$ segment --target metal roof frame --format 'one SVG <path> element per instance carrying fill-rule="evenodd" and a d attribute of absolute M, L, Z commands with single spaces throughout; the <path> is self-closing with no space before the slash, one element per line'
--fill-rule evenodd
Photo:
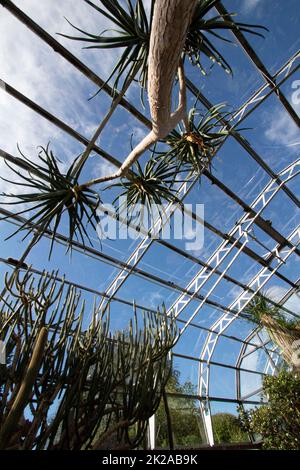
<path fill-rule="evenodd" d="M 181 331 L 186 331 L 189 326 L 199 329 L 207 334 L 200 356 L 196 357 L 174 353 L 178 357 L 199 363 L 199 381 L 197 395 L 191 395 L 187 397 L 199 400 L 207 438 L 210 445 L 214 443 L 210 406 L 211 401 L 234 403 L 257 404 L 256 400 L 246 400 L 258 391 L 244 397 L 241 396 L 241 371 L 261 375 L 276 373 L 279 356 L 276 350 L 267 347 L 271 341 L 263 342 L 259 335 L 260 328 L 256 328 L 244 339 L 226 334 L 226 329 L 238 318 L 243 316 L 243 310 L 256 293 L 260 291 L 273 276 L 277 276 L 289 286 L 289 290 L 278 303 L 282 305 L 300 288 L 300 278 L 295 282 L 278 270 L 292 254 L 300 255 L 300 226 L 296 227 L 286 238 L 263 218 L 262 212 L 280 190 L 298 207 L 300 207 L 299 197 L 287 186 L 288 181 L 300 174 L 300 158 L 276 174 L 243 136 L 235 128 L 261 105 L 268 97 L 274 94 L 295 124 L 299 127 L 300 121 L 299 117 L 280 88 L 300 67 L 300 51 L 296 52 L 279 68 L 275 74 L 271 75 L 252 47 L 241 32 L 236 30 L 234 34 L 240 46 L 255 66 L 265 82 L 234 114 L 230 121 L 222 120 L 224 127 L 230 130 L 230 135 L 270 177 L 270 182 L 250 205 L 246 203 L 221 181 L 207 171 L 203 174 L 243 210 L 244 214 L 227 234 L 207 222 L 203 222 L 207 229 L 224 240 L 208 260 L 203 261 L 168 242 L 151 238 L 147 233 L 125 262 L 89 247 L 85 247 L 85 254 L 119 267 L 120 272 L 104 292 L 99 292 L 86 286 L 71 283 L 79 288 L 101 297 L 101 305 L 105 306 L 108 301 L 115 301 L 129 306 L 131 303 L 115 295 L 131 274 L 140 276 L 180 293 L 177 299 L 169 310 L 174 312 L 178 322 L 183 325 Z M 185 288 L 136 267 L 153 243 L 157 243 L 200 266 L 200 270 Z M 98 75 L 64 47 L 20 9 L 11 0 L 0 0 L 0 4 L 4 7 L 43 41 L 88 79 L 112 97 L 112 88 Z M 89 140 L 58 118 L 5 82 L 1 81 L 2 88 L 10 95 L 84 145 L 88 145 Z M 210 366 L 229 368 L 236 372 L 236 399 L 209 396 Z M 263 268 L 246 284 L 226 273 L 242 251 Z M 242 344 L 235 366 L 211 360 L 220 337 L 239 342 Z M 276 244 L 263 258 L 247 246 L 251 237 L 250 230 L 253 223 L 266 233 Z M 225 306 L 208 298 L 223 278 L 243 290 L 229 306 Z M 257 348 L 263 348 L 269 358 L 264 373 L 243 368 L 242 363 L 249 345 L 254 347 L 250 354 Z M 204 303 L 224 312 L 210 328 L 199 325 L 193 321 Z M 126 99 L 122 98 L 119 104 L 149 129 L 152 123 Z M 212 104 L 191 81 L 187 79 L 187 87 L 207 109 L 211 108 Z M 95 144 L 93 151 L 117 167 L 121 165 L 120 161 Z M 178 317 L 191 300 L 196 300 L 199 304 L 187 321 Z M 205 296 L 199 294 L 200 290 L 213 274 L 217 274 L 218 278 Z M 192 180 L 183 184 L 179 190 L 179 194 L 182 200 L 189 192 L 196 182 Z M 0 149 L 0 155 L 16 164 L 20 163 L 17 158 Z M 35 236 L 23 254 L 20 261 L 24 261 L 38 235 L 37 231 Z M 159 233 L 162 228 L 162 222 L 158 219 L 152 228 L 152 233 Z M 220 14 L 229 14 L 222 3 L 218 2 L 215 7 Z M 235 254 L 225 268 L 220 269 L 221 264 L 231 252 Z M 26 218 L 10 214 L 14 223 L 24 222 Z M 57 242 L 65 244 L 67 239 L 61 234 L 57 234 Z M 82 252 L 83 246 L 79 243 L 74 241 L 74 248 Z M 259 337 L 260 344 L 252 343 L 255 334 Z M 170 206 L 167 210 L 171 218 L 174 209 Z M 152 310 L 142 305 L 136 305 L 140 309 Z M 0 213 L 8 215 L 9 211 L 0 209 Z M 191 217 L 200 222 L 195 214 L 191 212 Z M 39 271 L 31 267 L 32 272 L 39 274 Z M 0 262 L 9 262 L 1 257 Z M 295 315 L 292 311 L 286 309 L 290 314 Z M 47 236 L 52 235 L 49 229 Z"/>

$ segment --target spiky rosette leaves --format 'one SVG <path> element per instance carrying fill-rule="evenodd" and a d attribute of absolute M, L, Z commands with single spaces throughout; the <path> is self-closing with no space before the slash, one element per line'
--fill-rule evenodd
<path fill-rule="evenodd" d="M 62 34 L 61 35 L 70 39 L 91 43 L 93 44 L 84 48 L 87 49 L 115 49 L 122 48 L 124 51 L 114 67 L 107 81 L 114 77 L 114 82 L 113 87 L 115 91 L 118 87 L 121 77 L 125 74 L 123 85 L 124 89 L 129 80 L 133 77 L 137 76 L 143 91 L 146 87 L 147 80 L 149 41 L 150 37 L 151 23 L 154 1 L 151 2 L 151 7 L 150 22 L 148 20 L 144 5 L 142 0 L 137 0 L 135 3 L 131 0 L 127 0 L 126 4 L 118 0 L 98 0 L 105 9 L 96 5 L 89 0 L 83 0 L 89 5 L 112 22 L 117 29 L 105 31 L 98 35 L 91 34 L 71 24 L 77 31 L 81 32 L 84 36 L 78 37 Z M 107 32 L 112 34 L 106 35 Z M 143 93 L 141 97 L 143 101 Z"/>
<path fill-rule="evenodd" d="M 267 297 L 263 294 L 256 294 L 253 298 L 245 308 L 243 314 L 243 318 L 245 318 L 252 322 L 262 325 L 263 324 L 262 319 L 264 316 L 268 316 L 275 320 L 276 320 L 277 324 L 284 328 L 291 329 L 296 328 L 299 324 L 299 319 L 291 318 L 290 314 L 286 313 L 283 308 L 279 305 L 270 302 Z"/>
<path fill-rule="evenodd" d="M 17 213 L 19 215 L 33 211 L 33 215 L 12 234 L 9 238 L 23 230 L 28 231 L 24 238 L 37 229 L 41 236 L 50 228 L 52 232 L 49 257 L 51 256 L 54 240 L 65 213 L 67 217 L 68 229 L 68 242 L 70 248 L 74 238 L 79 239 L 84 245 L 86 237 L 91 244 L 86 227 L 89 222 L 95 230 L 98 220 L 96 210 L 100 200 L 98 193 L 91 189 L 79 186 L 80 167 L 74 172 L 77 158 L 71 165 L 66 173 L 61 172 L 58 164 L 58 160 L 48 146 L 45 148 L 41 147 L 38 157 L 38 163 L 34 162 L 21 153 L 22 157 L 17 159 L 16 166 L 20 167 L 20 159 L 25 172 L 20 172 L 5 159 L 6 164 L 18 177 L 19 182 L 1 178 L 14 185 L 31 188 L 29 193 L 1 193 L 4 197 L 14 199 L 10 202 L 4 201 L 4 204 L 21 205 L 26 207 Z"/>
<path fill-rule="evenodd" d="M 208 38 L 208 34 L 228 43 L 233 43 L 229 40 L 218 33 L 225 30 L 237 30 L 258 36 L 265 37 L 258 30 L 262 30 L 269 31 L 264 26 L 234 22 L 230 18 L 236 14 L 218 15 L 212 18 L 205 18 L 205 16 L 218 2 L 218 0 L 200 0 L 196 8 L 194 16 L 187 35 L 184 50 L 185 54 L 189 58 L 192 65 L 198 66 L 203 74 L 207 74 L 201 62 L 202 54 L 215 63 L 219 64 L 227 73 L 233 73 L 229 64 L 220 52 Z"/>
<path fill-rule="evenodd" d="M 266 313 L 273 317 L 278 315 L 278 308 L 271 305 L 263 295 L 257 294 L 249 303 L 245 308 L 243 313 L 245 318 L 249 319 L 249 320 L 259 324 L 261 323 L 261 317 Z"/>
<path fill-rule="evenodd" d="M 174 184 L 178 174 L 178 165 L 170 156 L 154 158 L 154 152 L 143 170 L 138 160 L 135 164 L 135 176 L 123 180 L 119 183 L 111 185 L 110 188 L 115 187 L 120 187 L 124 191 L 114 200 L 114 204 L 121 197 L 124 197 L 126 206 L 122 206 L 116 209 L 126 209 L 127 214 L 131 217 L 137 205 L 141 205 L 141 210 L 146 209 L 148 214 L 153 217 L 154 211 L 161 216 L 164 214 L 164 204 L 167 202 L 180 204 L 180 200 L 176 196 L 176 189 Z M 144 213 L 141 213 L 139 218 L 143 219 Z"/>
<path fill-rule="evenodd" d="M 228 131 L 223 129 L 221 122 L 230 113 L 225 113 L 220 110 L 226 105 L 220 104 L 209 109 L 200 119 L 196 120 L 200 113 L 194 108 L 191 109 L 188 116 L 188 123 L 189 127 L 188 132 L 184 132 L 176 130 L 172 131 L 166 140 L 171 147 L 169 154 L 170 158 L 177 162 L 179 170 L 185 170 L 199 176 L 205 169 L 209 168 L 217 147 L 224 139 L 228 135 Z"/>

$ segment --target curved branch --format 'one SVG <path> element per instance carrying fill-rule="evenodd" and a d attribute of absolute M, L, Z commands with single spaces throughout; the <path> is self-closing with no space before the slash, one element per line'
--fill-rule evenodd
<path fill-rule="evenodd" d="M 154 8 L 152 27 L 150 37 L 148 73 L 148 91 L 150 110 L 152 122 L 152 130 L 132 151 L 115 173 L 99 178 L 94 179 L 82 185 L 82 187 L 87 187 L 112 180 L 126 175 L 131 167 L 148 148 L 168 135 L 182 119 L 187 127 L 186 96 L 186 91 L 184 71 L 181 57 L 188 29 L 192 20 L 194 11 L 198 0 L 156 0 Z M 179 104 L 175 112 L 171 113 L 171 104 L 172 92 L 176 71 L 178 71 L 179 85 Z"/>

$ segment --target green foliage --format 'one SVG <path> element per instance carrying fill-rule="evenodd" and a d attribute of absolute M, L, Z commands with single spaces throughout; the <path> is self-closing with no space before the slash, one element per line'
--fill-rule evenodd
<path fill-rule="evenodd" d="M 266 315 L 271 317 L 281 326 L 288 329 L 294 329 L 299 323 L 299 319 L 292 319 L 287 317 L 280 308 L 280 307 L 272 304 L 268 301 L 266 297 L 258 293 L 249 303 L 244 310 L 243 317 L 258 324 L 262 324 L 261 320 L 263 315 Z"/>
<path fill-rule="evenodd" d="M 268 400 L 268 404 L 245 412 L 241 407 L 239 410 L 241 423 L 246 431 L 261 435 L 263 442 L 263 448 L 267 449 L 290 450 L 300 450 L 300 374 L 294 373 L 282 370 L 277 377 L 268 376 L 264 378 L 263 389 L 264 394 Z"/>
<path fill-rule="evenodd" d="M 76 168 L 77 159 L 72 163 L 66 173 L 62 173 L 59 167 L 59 161 L 48 147 L 41 147 L 38 157 L 40 164 L 34 162 L 21 153 L 22 158 L 16 159 L 15 165 L 22 168 L 22 173 L 5 160 L 6 165 L 20 178 L 22 182 L 11 181 L 0 178 L 14 185 L 30 188 L 31 192 L 14 194 L 1 194 L 7 198 L 12 198 L 14 202 L 1 202 L 4 204 L 21 205 L 26 207 L 17 213 L 22 214 L 32 211 L 35 213 L 8 238 L 25 229 L 27 233 L 25 238 L 38 227 L 41 237 L 49 227 L 53 230 L 49 257 L 51 256 L 54 240 L 64 214 L 67 214 L 68 226 L 68 242 L 70 248 L 74 238 L 80 239 L 84 245 L 85 237 L 90 241 L 86 228 L 86 224 L 90 223 L 95 230 L 98 220 L 96 210 L 100 201 L 98 193 L 89 188 L 80 187 L 78 180 L 81 172 L 81 167 Z"/>
<path fill-rule="evenodd" d="M 165 201 L 170 202 L 174 202 L 181 203 L 176 196 L 176 190 L 174 184 L 175 179 L 178 174 L 177 164 L 167 154 L 164 159 L 161 155 L 159 158 L 150 157 L 143 170 L 138 160 L 133 167 L 136 171 L 136 175 L 127 179 L 122 179 L 121 182 L 109 186 L 109 188 L 118 187 L 122 188 L 123 192 L 114 200 L 114 204 L 121 196 L 126 197 L 126 207 L 129 217 L 136 204 L 141 204 L 151 211 L 155 204 L 159 212 L 162 206 Z M 143 222 L 143 213 L 139 217 Z M 161 212 L 157 215 L 163 215 Z"/>
<path fill-rule="evenodd" d="M 38 227 L 40 238 L 48 229 L 52 230 L 49 258 L 51 257 L 54 241 L 60 227 L 65 219 L 68 229 L 68 244 L 71 249 L 73 240 L 78 239 L 84 246 L 86 240 L 92 245 L 87 228 L 89 224 L 96 230 L 96 226 L 99 222 L 97 208 L 100 202 L 100 196 L 97 192 L 79 181 L 82 168 L 77 159 L 72 163 L 66 173 L 62 173 L 59 166 L 60 162 L 47 145 L 46 149 L 42 147 L 38 157 L 41 164 L 34 163 L 21 153 L 21 158 L 16 158 L 13 166 L 6 159 L 5 164 L 23 181 L 19 183 L 13 181 L 5 180 L 14 185 L 31 188 L 31 192 L 25 193 L 5 193 L 1 195 L 14 200 L 10 202 L 3 201 L 3 204 L 22 205 L 22 210 L 17 213 L 21 215 L 32 211 L 33 213 L 27 221 L 11 234 L 9 238 L 23 230 L 27 232 L 24 239 Z M 109 185 L 107 189 L 119 187 L 122 191 L 113 202 L 117 202 L 120 196 L 126 196 L 126 209 L 130 221 L 132 211 L 138 203 L 148 209 L 148 213 L 152 216 L 152 221 L 158 216 L 163 217 L 164 213 L 163 205 L 167 202 L 181 204 L 176 195 L 179 181 L 184 182 L 193 175 L 199 177 L 204 169 L 209 168 L 217 146 L 221 143 L 228 132 L 220 129 L 220 121 L 229 114 L 221 111 L 224 105 L 220 104 L 211 108 L 196 122 L 197 111 L 194 107 L 188 115 L 189 133 L 183 133 L 180 128 L 173 131 L 166 140 L 171 149 L 160 153 L 153 148 L 150 158 L 142 169 L 140 163 L 136 162 L 130 174 L 117 183 Z M 117 214 L 125 208 L 115 205 Z M 140 214 L 140 221 L 143 222 L 143 214 Z M 14 166 L 19 167 L 24 171 L 17 170 Z M 154 214 L 153 207 L 158 210 Z M 5 216 L 2 221 L 10 216 Z"/>
<path fill-rule="evenodd" d="M 113 447 L 134 448 L 141 443 L 147 430 L 148 420 L 158 407 L 171 371 L 170 351 L 176 341 L 177 333 L 174 320 L 161 313 L 156 315 L 146 312 L 140 320 L 135 312 L 127 332 L 109 333 L 109 314 L 98 310 L 95 305 L 87 327 L 82 327 L 87 321 L 84 303 L 80 303 L 80 292 L 72 286 L 57 283 L 54 278 L 57 273 L 45 273 L 37 279 L 28 272 L 13 279 L 6 279 L 6 287 L 9 293 L 0 305 L 0 340 L 6 342 L 8 358 L 5 368 L 1 368 L 0 385 L 0 449 L 75 450 Z M 25 391 L 19 398 L 21 388 Z M 12 416 L 11 409 L 16 410 Z"/>
<path fill-rule="evenodd" d="M 215 444 L 228 443 L 239 443 L 244 442 L 249 440 L 248 435 L 245 431 L 242 430 L 240 421 L 237 417 L 229 413 L 217 413 L 212 416 L 212 421 L 214 434 Z"/>
<path fill-rule="evenodd" d="M 262 34 L 253 29 L 262 29 L 268 32 L 267 28 L 257 25 L 246 24 L 232 21 L 228 16 L 233 16 L 236 14 L 224 15 L 218 15 L 212 18 L 205 19 L 205 15 L 212 10 L 218 0 L 200 0 L 196 8 L 193 20 L 190 26 L 187 36 L 184 51 L 192 64 L 198 66 L 203 74 L 207 74 L 201 63 L 202 54 L 214 63 L 218 63 L 227 73 L 233 73 L 229 64 L 209 39 L 209 35 L 231 44 L 231 41 L 221 36 L 218 32 L 225 30 L 238 30 L 242 32 L 246 32 L 257 36 L 264 37 Z"/>
<path fill-rule="evenodd" d="M 204 169 L 208 169 L 217 147 L 229 133 L 225 130 L 221 130 L 222 125 L 221 120 L 226 118 L 231 113 L 225 113 L 220 110 L 226 105 L 220 104 L 209 109 L 205 114 L 201 116 L 199 111 L 195 108 L 191 109 L 188 115 L 188 129 L 185 133 L 175 128 L 167 138 L 166 142 L 171 146 L 171 150 L 167 153 L 178 164 L 178 171 L 184 171 L 200 176 Z M 195 118 L 200 115 L 200 119 L 196 122 Z"/>
<path fill-rule="evenodd" d="M 102 15 L 109 19 L 119 29 L 110 31 L 116 34 L 107 36 L 103 34 L 95 35 L 88 33 L 76 27 L 69 22 L 75 29 L 84 34 L 84 37 L 77 37 L 60 34 L 63 36 L 75 40 L 92 43 L 94 45 L 85 47 L 87 49 L 109 49 L 122 48 L 124 50 L 120 58 L 114 67 L 107 81 L 109 81 L 115 75 L 114 90 L 116 90 L 122 75 L 126 72 L 126 76 L 124 80 L 123 87 L 133 78 L 137 75 L 142 90 L 146 88 L 147 80 L 149 43 L 154 0 L 151 1 L 151 7 L 150 24 L 148 20 L 142 0 L 136 0 L 135 4 L 130 0 L 126 2 L 124 8 L 119 0 L 98 0 L 105 9 L 97 6 L 92 2 L 88 0 L 83 0 Z M 143 94 L 141 96 L 143 101 Z"/>
<path fill-rule="evenodd" d="M 52 239 L 50 249 L 51 256 L 53 244 L 59 227 L 65 219 L 68 226 L 68 240 L 70 248 L 75 237 L 84 245 L 86 239 L 91 243 L 86 226 L 90 223 L 95 230 L 99 220 L 96 211 L 100 201 L 99 194 L 90 188 L 94 181 L 79 185 L 79 179 L 82 169 L 91 150 L 88 146 L 80 161 L 76 158 L 65 174 L 60 171 L 58 160 L 47 146 L 39 153 L 39 163 L 34 163 L 23 155 L 21 159 L 15 159 L 16 165 L 23 169 L 22 173 L 9 165 L 11 169 L 23 182 L 8 182 L 31 188 L 31 192 L 22 194 L 3 194 L 8 198 L 12 198 L 13 202 L 7 204 L 21 204 L 26 207 L 19 214 L 33 210 L 34 214 L 14 234 L 26 228 L 28 234 L 38 228 L 41 238 L 48 228 L 52 230 Z M 182 172 L 199 176 L 204 169 L 209 167 L 216 148 L 228 133 L 218 128 L 223 115 L 219 113 L 222 105 L 218 105 L 210 110 L 196 125 L 195 120 L 196 110 L 192 109 L 189 115 L 189 127 L 185 133 L 174 130 L 168 138 L 172 150 L 161 154 L 161 158 L 150 158 L 143 171 L 139 163 L 136 164 L 137 176 L 123 179 L 120 184 L 128 198 L 128 208 L 139 202 L 150 207 L 154 203 L 161 205 L 163 201 L 177 201 L 173 182 L 178 182 L 178 174 Z M 131 81 L 137 76 L 143 93 L 147 84 L 147 69 L 150 37 L 154 4 L 154 0 L 151 0 L 149 19 L 147 16 L 143 1 L 99 0 L 99 6 L 89 0 L 83 0 L 94 10 L 111 21 L 117 29 L 111 30 L 108 36 L 105 31 L 97 35 L 88 33 L 72 25 L 76 29 L 82 33 L 81 37 L 62 35 L 72 39 L 92 43 L 88 48 L 112 49 L 117 48 L 124 49 L 109 78 L 115 76 L 114 89 L 118 87 L 120 79 L 125 75 L 123 83 L 123 94 Z M 183 53 L 189 57 L 192 63 L 202 67 L 200 63 L 200 54 L 206 55 L 209 59 L 222 65 L 226 70 L 230 70 L 229 65 L 208 39 L 205 33 L 209 33 L 220 39 L 224 39 L 214 31 L 223 29 L 228 30 L 237 28 L 245 32 L 262 35 L 252 30 L 258 26 L 235 23 L 221 16 L 206 20 L 205 16 L 216 4 L 216 0 L 202 0 L 198 3 Z"/>
<path fill-rule="evenodd" d="M 120 183 L 112 184 L 109 188 L 121 187 L 124 191 L 114 199 L 114 204 L 120 196 L 126 196 L 126 208 L 129 216 L 136 203 L 145 206 L 150 212 L 156 205 L 159 212 L 165 202 L 172 202 L 180 204 L 180 200 L 176 196 L 178 183 L 186 181 L 192 175 L 199 177 L 204 170 L 210 167 L 216 148 L 229 133 L 225 130 L 221 130 L 220 121 L 230 115 L 221 111 L 224 105 L 220 104 L 210 109 L 196 121 L 195 117 L 200 114 L 196 108 L 192 108 L 188 116 L 189 132 L 184 133 L 180 127 L 172 131 L 165 141 L 172 149 L 163 152 L 153 149 L 150 158 L 143 169 L 138 161 L 131 170 L 136 176 L 130 176 L 122 179 Z M 163 211 L 156 215 L 163 216 Z M 139 219 L 143 220 L 142 213 Z"/>
<path fill-rule="evenodd" d="M 92 148 L 87 148 L 80 160 L 76 159 L 65 174 L 60 171 L 58 160 L 47 147 L 40 152 L 39 157 L 40 164 L 32 163 L 23 154 L 21 159 L 16 159 L 16 165 L 26 171 L 21 173 L 13 167 L 10 168 L 21 178 L 22 182 L 12 184 L 30 187 L 32 191 L 26 194 L 3 194 L 9 198 L 14 198 L 12 204 L 21 204 L 26 206 L 19 214 L 34 210 L 33 215 L 14 234 L 26 228 L 28 234 L 38 228 L 40 238 L 48 229 L 52 229 L 52 239 L 50 249 L 51 256 L 54 241 L 59 227 L 66 221 L 68 228 L 68 241 L 71 248 L 73 240 L 78 239 L 84 246 L 86 238 L 91 244 L 87 229 L 89 223 L 95 229 L 99 220 L 96 211 L 100 198 L 98 193 L 90 188 L 94 180 L 79 185 L 80 173 Z M 123 195 L 127 195 L 127 209 L 137 203 L 142 203 L 150 208 L 153 203 L 160 205 L 164 202 L 178 202 L 175 189 L 179 174 L 185 173 L 185 177 L 199 176 L 205 168 L 209 168 L 216 149 L 228 132 L 220 129 L 220 122 L 228 113 L 219 113 L 222 104 L 214 107 L 196 123 L 194 118 L 197 114 L 195 109 L 190 110 L 188 128 L 185 132 L 174 130 L 166 140 L 171 146 L 171 150 L 152 157 L 143 170 L 138 162 L 135 166 L 136 176 L 124 177 L 118 185 L 124 190 Z M 99 0 L 99 6 L 89 0 L 83 0 L 94 10 L 111 21 L 117 27 L 106 36 L 107 30 L 97 35 L 88 33 L 74 26 L 84 36 L 78 37 L 62 35 L 69 38 L 93 44 L 87 48 L 124 49 L 108 80 L 115 76 L 114 91 L 118 87 L 120 80 L 124 76 L 122 92 L 124 93 L 130 82 L 137 76 L 141 86 L 142 97 L 147 84 L 147 70 L 150 36 L 154 4 L 151 0 L 149 19 L 142 1 Z M 200 61 L 200 53 L 230 71 L 229 65 L 208 39 L 207 32 L 223 40 L 215 31 L 235 29 L 260 35 L 252 29 L 258 27 L 236 23 L 220 16 L 205 21 L 204 16 L 216 5 L 216 0 L 202 0 L 198 3 L 183 53 L 203 71 Z"/>

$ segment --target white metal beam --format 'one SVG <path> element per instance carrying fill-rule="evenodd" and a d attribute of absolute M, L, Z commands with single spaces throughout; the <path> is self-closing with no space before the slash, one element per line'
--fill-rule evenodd
<path fill-rule="evenodd" d="M 280 190 L 282 186 L 300 173 L 300 158 L 281 171 L 275 178 L 271 178 L 270 181 L 256 198 L 249 207 L 256 210 L 255 214 L 247 212 L 235 224 L 228 234 L 230 238 L 236 234 L 236 240 L 232 243 L 228 240 L 223 241 L 207 261 L 207 265 L 213 266 L 212 271 L 206 267 L 202 267 L 186 287 L 186 290 L 194 294 L 191 296 L 184 293 L 180 295 L 168 310 L 169 314 L 173 314 L 176 318 L 183 311 L 193 298 L 199 291 L 215 273 L 224 262 L 227 257 L 229 261 L 226 267 L 201 301 L 181 331 L 181 335 L 194 318 L 232 265 L 243 250 L 244 246 L 249 242 L 248 232 L 256 219 L 269 204 Z M 268 276 L 268 268 L 263 268 L 263 276 Z M 280 258 L 278 254 L 278 245 L 276 245 L 274 255 Z M 236 246 L 240 240 L 241 244 L 237 250 Z M 255 289 L 255 284 L 248 286 Z M 230 253 L 234 253 L 233 257 L 229 257 Z M 276 178 L 280 178 L 280 184 Z M 248 292 L 249 297 L 252 292 Z"/>

